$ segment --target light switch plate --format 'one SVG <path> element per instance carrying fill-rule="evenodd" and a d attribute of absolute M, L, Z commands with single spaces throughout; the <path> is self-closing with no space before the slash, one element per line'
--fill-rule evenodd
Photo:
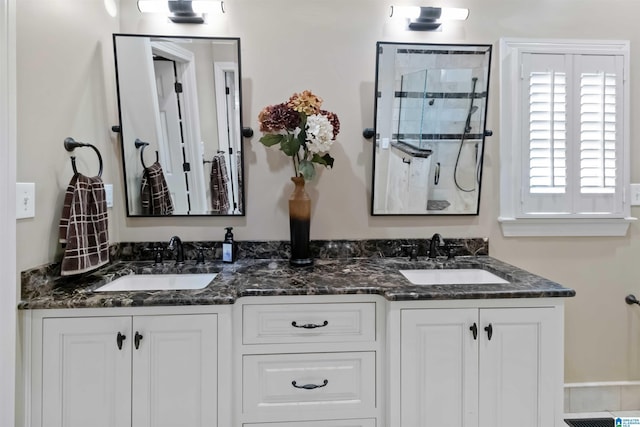
<path fill-rule="evenodd" d="M 640 184 L 630 184 L 630 202 L 631 206 L 640 206 Z"/>
<path fill-rule="evenodd" d="M 16 183 L 16 219 L 31 218 L 35 218 L 35 183 Z"/>

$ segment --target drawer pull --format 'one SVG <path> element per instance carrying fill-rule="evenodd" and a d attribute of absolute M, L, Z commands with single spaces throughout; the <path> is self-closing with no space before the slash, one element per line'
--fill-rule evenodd
<path fill-rule="evenodd" d="M 328 325 L 328 321 L 325 320 L 322 324 L 310 324 L 298 325 L 296 321 L 294 321 L 291 323 L 293 327 L 300 328 L 309 329 L 313 329 L 327 326 Z"/>
<path fill-rule="evenodd" d="M 292 383 L 293 387 L 301 389 L 312 390 L 318 388 L 324 387 L 328 384 L 328 380 L 326 378 L 321 385 L 311 384 L 301 385 L 303 386 L 297 385 L 297 384 L 296 380 L 292 381 Z"/>

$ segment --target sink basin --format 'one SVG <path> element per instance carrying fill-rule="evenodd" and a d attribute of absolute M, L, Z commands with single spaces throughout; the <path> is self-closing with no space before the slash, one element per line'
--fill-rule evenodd
<path fill-rule="evenodd" d="M 142 291 L 165 290 L 176 290 L 199 289 L 204 288 L 216 277 L 217 273 L 209 273 L 207 274 L 169 274 L 129 275 L 121 277 L 101 287 L 96 289 L 96 292 L 119 291 Z"/>
<path fill-rule="evenodd" d="M 400 270 L 400 273 L 404 275 L 413 285 L 446 285 L 483 284 L 505 284 L 509 282 L 490 272 L 480 269 L 426 269 L 418 270 Z"/>

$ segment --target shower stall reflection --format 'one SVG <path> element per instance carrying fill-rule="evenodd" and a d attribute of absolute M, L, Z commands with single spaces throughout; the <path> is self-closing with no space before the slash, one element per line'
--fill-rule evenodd
<path fill-rule="evenodd" d="M 376 118 L 376 133 L 374 178 L 373 214 L 478 214 L 488 82 L 490 46 L 410 45 L 379 43 Z"/>

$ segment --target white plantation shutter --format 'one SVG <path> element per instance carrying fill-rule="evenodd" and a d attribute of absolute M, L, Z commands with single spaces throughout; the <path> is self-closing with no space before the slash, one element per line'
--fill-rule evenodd
<path fill-rule="evenodd" d="M 522 150 L 522 215 L 530 216 L 620 215 L 623 210 L 621 162 L 623 145 L 621 128 L 622 120 L 621 108 L 616 107 L 622 105 L 623 57 L 615 55 L 602 55 L 523 53 L 521 83 L 522 139 L 525 146 Z"/>
<path fill-rule="evenodd" d="M 551 70 L 542 72 L 532 72 L 530 76 L 529 89 L 529 184 L 531 192 L 548 193 L 564 193 L 566 189 L 566 73 Z"/>

